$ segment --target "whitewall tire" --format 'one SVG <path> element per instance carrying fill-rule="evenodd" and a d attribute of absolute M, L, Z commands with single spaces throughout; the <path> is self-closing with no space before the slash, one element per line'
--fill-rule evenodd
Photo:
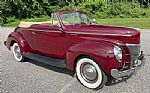
<path fill-rule="evenodd" d="M 12 47 L 13 54 L 16 60 L 20 62 L 24 61 L 26 59 L 22 56 L 21 51 L 19 45 L 16 43 L 14 43 Z"/>
<path fill-rule="evenodd" d="M 97 89 L 102 88 L 107 81 L 107 77 L 104 72 L 100 69 L 99 65 L 93 60 L 89 58 L 82 58 L 78 60 L 76 66 L 76 74 L 77 78 L 80 82 L 81 83 L 85 86 L 91 89 Z"/>

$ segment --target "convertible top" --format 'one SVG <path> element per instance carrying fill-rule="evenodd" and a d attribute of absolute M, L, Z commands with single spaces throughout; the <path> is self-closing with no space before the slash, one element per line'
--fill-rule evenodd
<path fill-rule="evenodd" d="M 19 22 L 21 23 L 17 26 L 25 28 L 31 27 L 31 25 L 36 24 L 47 24 L 47 23 L 51 24 L 51 21 L 39 22 L 27 22 L 21 21 L 23 22 Z"/>

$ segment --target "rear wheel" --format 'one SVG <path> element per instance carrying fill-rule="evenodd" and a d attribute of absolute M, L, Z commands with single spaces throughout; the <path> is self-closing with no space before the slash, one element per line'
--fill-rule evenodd
<path fill-rule="evenodd" d="M 79 59 L 76 65 L 76 74 L 79 81 L 85 86 L 92 89 L 97 89 L 102 88 L 107 81 L 107 77 L 104 72 L 103 72 L 95 61 L 89 58 L 82 58 L 80 59 Z"/>
<path fill-rule="evenodd" d="M 21 51 L 19 45 L 16 43 L 14 43 L 12 47 L 13 54 L 16 60 L 20 62 L 25 61 L 25 57 L 23 57 L 23 54 L 22 56 Z"/>

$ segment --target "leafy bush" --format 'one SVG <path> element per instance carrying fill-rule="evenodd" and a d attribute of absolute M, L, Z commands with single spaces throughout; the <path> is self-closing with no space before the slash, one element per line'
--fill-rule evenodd
<path fill-rule="evenodd" d="M 8 17 L 7 19 L 7 23 L 15 22 L 16 20 L 17 19 L 13 16 L 14 17 Z"/>
<path fill-rule="evenodd" d="M 77 7 L 78 10 L 81 10 L 85 12 L 92 18 L 135 18 L 146 17 L 150 17 L 150 15 L 148 11 L 145 10 L 150 10 L 150 8 L 144 8 L 140 7 L 140 4 L 139 3 L 131 2 L 107 2 L 102 0 L 98 0 L 96 1 L 89 1 L 79 4 Z M 73 5 L 66 6 L 62 9 L 75 9 L 75 5 L 71 4 Z"/>
<path fill-rule="evenodd" d="M 143 3 L 140 2 L 144 0 L 1 0 L 0 5 L 0 24 L 3 25 L 3 24 L 13 22 L 17 20 L 18 19 L 20 20 L 28 18 L 33 18 L 42 17 L 42 15 L 46 15 L 53 11 L 60 10 L 71 10 L 71 9 L 75 10 L 76 8 L 85 12 L 92 18 L 97 18 L 95 19 L 104 18 L 137 18 L 146 17 L 150 17 L 150 8 L 148 3 L 143 4 Z M 74 1 L 76 1 L 76 7 Z"/>

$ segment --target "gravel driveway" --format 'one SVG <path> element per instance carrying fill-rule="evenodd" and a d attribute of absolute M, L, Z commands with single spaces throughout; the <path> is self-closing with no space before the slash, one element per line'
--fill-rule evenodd
<path fill-rule="evenodd" d="M 144 67 L 138 71 L 137 75 L 132 77 L 126 81 L 120 82 L 109 86 L 105 86 L 101 89 L 99 90 L 93 90 L 86 88 L 79 83 L 73 75 L 73 73 L 67 70 L 54 67 L 43 64 L 32 60 L 28 60 L 27 62 L 20 63 L 15 60 L 13 56 L 11 51 L 7 51 L 9 50 L 3 45 L 3 41 L 7 39 L 8 34 L 14 30 L 14 28 L 0 28 L 0 89 L 1 93 L 150 93 L 150 30 L 143 30 L 141 31 L 142 35 L 142 49 L 145 52 L 147 61 Z"/>

